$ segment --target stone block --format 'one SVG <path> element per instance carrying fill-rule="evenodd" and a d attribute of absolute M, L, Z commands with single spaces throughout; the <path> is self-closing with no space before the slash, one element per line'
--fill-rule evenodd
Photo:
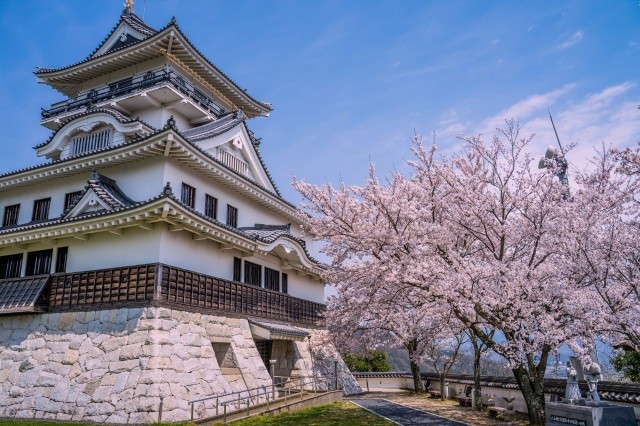
<path fill-rule="evenodd" d="M 67 351 L 64 355 L 61 361 L 63 365 L 72 365 L 76 363 L 78 361 L 79 357 L 79 352 L 76 350 L 67 350 Z"/>
<path fill-rule="evenodd" d="M 66 313 L 61 313 L 59 318 L 58 325 L 59 329 L 65 331 L 69 329 L 73 324 L 76 320 L 76 317 L 80 315 L 84 317 L 84 313 L 64 312 Z"/>
<path fill-rule="evenodd" d="M 93 393 L 91 397 L 92 402 L 98 403 L 103 402 L 109 402 L 111 398 L 113 386 L 98 386 Z M 97 414 L 106 414 L 104 413 L 94 413 Z"/>
<path fill-rule="evenodd" d="M 133 360 L 121 361 L 117 361 L 109 363 L 109 372 L 115 373 L 128 372 L 139 366 L 139 361 L 135 359 Z"/>
<path fill-rule="evenodd" d="M 116 337 L 114 338 L 109 338 L 100 343 L 98 347 L 106 353 L 112 352 L 121 348 L 127 344 L 127 337 Z M 94 345 L 96 342 L 94 339 Z"/>

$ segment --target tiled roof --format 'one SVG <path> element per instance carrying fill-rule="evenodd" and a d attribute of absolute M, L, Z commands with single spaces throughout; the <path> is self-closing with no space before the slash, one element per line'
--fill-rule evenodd
<path fill-rule="evenodd" d="M 43 311 L 43 309 L 41 297 L 50 277 L 49 275 L 42 275 L 28 277 L 0 280 L 0 314 L 17 313 L 25 313 Z"/>
<path fill-rule="evenodd" d="M 273 225 L 257 224 L 253 227 L 242 227 L 238 229 L 244 233 L 266 243 L 271 243 L 283 236 L 291 236 L 290 231 L 290 225 Z M 305 243 L 296 239 L 296 241 L 299 241 L 303 247 L 305 247 Z"/>
<path fill-rule="evenodd" d="M 151 31 L 155 32 L 149 36 L 154 36 L 162 33 L 172 27 L 182 36 L 190 47 L 210 66 L 233 86 L 252 101 L 260 105 L 268 111 L 274 110 L 269 103 L 262 102 L 252 97 L 249 93 L 223 72 L 215 65 L 193 45 L 189 39 L 181 30 L 174 18 L 163 28 L 157 31 L 150 27 L 141 20 L 132 12 L 132 16 L 143 25 L 145 25 Z M 98 47 L 85 59 L 64 67 L 54 68 L 39 67 L 35 73 L 36 75 L 40 75 L 65 70 L 81 64 L 86 63 L 119 50 L 144 42 L 146 39 L 141 40 L 130 44 L 124 45 L 117 49 L 109 51 L 97 56 L 93 56 L 104 44 L 117 28 L 120 23 L 124 18 L 124 11 L 123 16 L 110 33 Z"/>
<path fill-rule="evenodd" d="M 243 119 L 238 117 L 237 112 L 230 112 L 220 117 L 216 120 L 212 122 L 196 127 L 180 132 L 185 138 L 191 142 L 195 142 L 211 138 L 219 135 L 234 127 L 243 121 Z"/>
<path fill-rule="evenodd" d="M 298 336 L 305 337 L 310 334 L 306 331 L 302 330 L 287 324 L 274 323 L 250 318 L 249 323 L 276 333 L 288 335 Z"/>

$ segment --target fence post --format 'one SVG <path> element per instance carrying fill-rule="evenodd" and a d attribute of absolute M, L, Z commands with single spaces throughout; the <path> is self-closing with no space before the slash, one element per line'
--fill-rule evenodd
<path fill-rule="evenodd" d="M 161 423 L 162 421 L 163 402 L 163 396 L 160 396 L 159 410 L 158 417 L 158 423 Z"/>
<path fill-rule="evenodd" d="M 192 402 L 190 403 L 191 407 L 191 421 L 195 420 L 194 419 L 194 407 L 195 403 Z"/>
<path fill-rule="evenodd" d="M 224 408 L 224 416 L 223 423 L 226 424 L 227 414 L 227 406 L 225 403 Z"/>
<path fill-rule="evenodd" d="M 216 397 L 216 416 L 218 416 L 219 410 L 219 399 L 220 398 Z"/>

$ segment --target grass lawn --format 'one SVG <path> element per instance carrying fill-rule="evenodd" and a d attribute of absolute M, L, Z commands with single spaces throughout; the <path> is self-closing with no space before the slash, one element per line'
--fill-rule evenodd
<path fill-rule="evenodd" d="M 349 402 L 337 402 L 331 404 L 304 409 L 299 411 L 289 412 L 273 415 L 262 415 L 238 421 L 231 424 L 237 426 L 271 425 L 286 426 L 291 426 L 306 425 L 313 426 L 336 425 L 363 426 L 390 426 L 394 424 L 365 410 Z"/>

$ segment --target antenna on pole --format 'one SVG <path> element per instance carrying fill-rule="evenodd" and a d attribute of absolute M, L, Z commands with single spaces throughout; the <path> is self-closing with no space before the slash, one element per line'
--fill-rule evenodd
<path fill-rule="evenodd" d="M 564 150 L 561 144 L 552 116 L 550 112 L 550 110 L 548 110 L 549 115 L 552 126 L 557 140 L 559 146 L 562 154 L 564 155 Z"/>

